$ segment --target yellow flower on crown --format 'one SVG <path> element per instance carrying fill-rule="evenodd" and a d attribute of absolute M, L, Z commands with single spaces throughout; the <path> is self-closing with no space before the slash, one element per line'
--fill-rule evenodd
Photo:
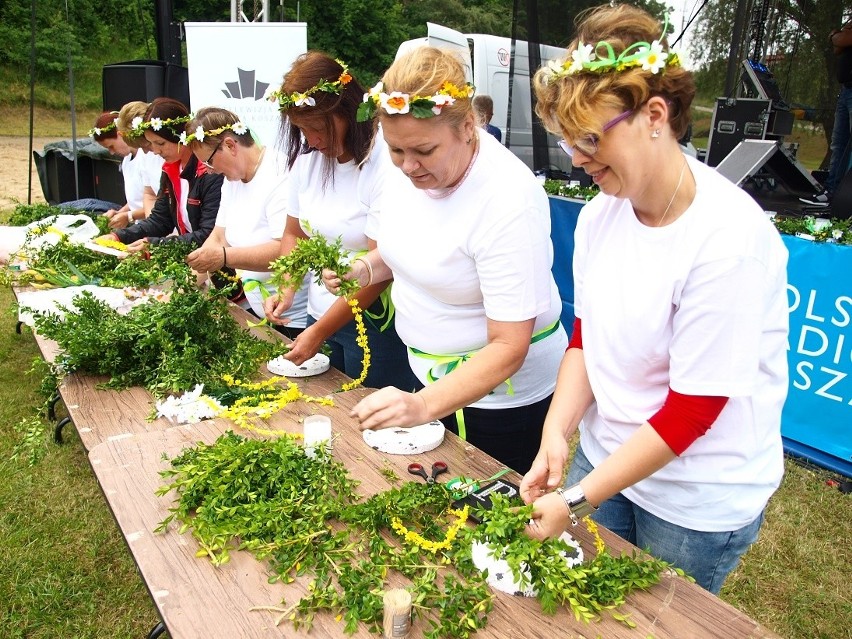
<path fill-rule="evenodd" d="M 390 115 L 410 113 L 414 117 L 420 119 L 430 118 L 440 114 L 445 106 L 451 105 L 458 99 L 469 99 L 475 94 L 475 88 L 469 83 L 460 88 L 450 82 L 444 82 L 436 93 L 430 96 L 411 95 L 398 91 L 394 91 L 389 94 L 385 92 L 383 83 L 379 82 L 364 95 L 362 104 L 358 108 L 356 116 L 357 121 L 362 122 L 370 119 L 377 113 L 380 108 Z"/>

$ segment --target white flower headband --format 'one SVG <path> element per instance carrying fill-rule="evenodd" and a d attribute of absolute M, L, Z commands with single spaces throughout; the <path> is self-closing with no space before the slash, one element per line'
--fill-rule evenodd
<path fill-rule="evenodd" d="M 88 131 L 87 135 L 93 139 L 103 134 L 108 133 L 112 131 L 117 129 L 118 125 L 118 118 L 115 118 L 112 122 L 107 124 L 102 127 L 94 127 Z"/>
<path fill-rule="evenodd" d="M 146 122 L 143 117 L 139 116 L 135 117 L 131 122 L 131 129 L 130 134 L 134 137 L 139 137 L 143 135 L 145 130 L 149 128 L 157 133 L 164 127 L 170 130 L 174 135 L 180 135 L 175 129 L 175 125 L 184 125 L 195 117 L 193 113 L 175 118 L 163 119 L 155 117 Z"/>
<path fill-rule="evenodd" d="M 202 126 L 198 126 L 194 133 L 187 134 L 185 131 L 181 133 L 179 143 L 183 145 L 187 145 L 191 142 L 196 141 L 202 144 L 206 136 L 214 136 L 219 135 L 228 130 L 230 130 L 237 135 L 241 136 L 247 133 L 249 129 L 246 124 L 239 120 L 236 122 L 224 125 L 216 129 L 205 131 Z"/>
<path fill-rule="evenodd" d="M 315 106 L 316 101 L 312 94 L 319 92 L 330 93 L 340 95 L 345 87 L 352 79 L 348 69 L 348 65 L 338 58 L 334 61 L 342 67 L 342 70 L 336 81 L 328 81 L 321 78 L 317 84 L 303 92 L 294 92 L 290 94 L 283 93 L 279 90 L 275 90 L 268 93 L 266 97 L 267 101 L 277 102 L 279 106 L 279 110 L 284 110 L 293 107 Z"/>
<path fill-rule="evenodd" d="M 420 96 L 394 91 L 389 94 L 384 92 L 383 82 L 379 82 L 364 95 L 362 104 L 358 108 L 356 116 L 357 121 L 362 122 L 371 119 L 381 107 L 389 114 L 409 114 L 418 119 L 430 118 L 440 114 L 444 106 L 451 105 L 458 99 L 470 99 L 473 95 L 476 89 L 469 83 L 460 88 L 449 82 L 445 82 L 433 96 Z"/>
<path fill-rule="evenodd" d="M 642 41 L 632 44 L 616 56 L 611 45 L 605 41 L 600 41 L 594 46 L 579 41 L 576 49 L 563 61 L 549 61 L 545 80 L 550 81 L 583 72 L 596 73 L 619 72 L 629 69 L 639 67 L 646 71 L 656 74 L 666 67 L 682 66 L 681 56 L 676 52 L 664 50 L 661 40 L 668 30 L 668 16 L 666 16 L 661 37 L 650 43 Z"/>

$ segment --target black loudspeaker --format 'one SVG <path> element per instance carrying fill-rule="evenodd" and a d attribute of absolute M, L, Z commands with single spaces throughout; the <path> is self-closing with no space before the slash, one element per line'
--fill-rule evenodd
<path fill-rule="evenodd" d="M 797 194 L 810 195 L 821 193 L 823 189 L 806 168 L 802 166 L 788 150 L 775 140 L 743 140 L 717 165 L 717 171 L 736 184 L 739 185 L 762 169 L 766 170 L 789 191 Z"/>
<path fill-rule="evenodd" d="M 105 111 L 119 110 L 122 106 L 132 101 L 149 102 L 158 97 L 172 97 L 189 106 L 189 93 L 188 70 L 184 67 L 155 60 L 136 60 L 103 66 L 102 79 L 103 103 Z"/>

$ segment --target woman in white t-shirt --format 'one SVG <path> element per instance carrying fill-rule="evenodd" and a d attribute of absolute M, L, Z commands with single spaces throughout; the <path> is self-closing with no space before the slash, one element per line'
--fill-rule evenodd
<path fill-rule="evenodd" d="M 148 104 L 142 102 L 127 103 L 120 112 L 104 112 L 97 120 L 94 127 L 90 132 L 94 140 L 113 154 L 123 157 L 120 169 L 122 173 L 126 203 L 120 209 L 109 209 L 104 214 L 109 220 L 109 227 L 115 229 L 125 228 L 129 224 L 148 216 L 155 202 L 160 181 L 163 159 L 154 154 L 146 152 L 138 141 L 145 138 L 134 138 L 128 134 L 129 129 L 126 125 L 137 115 L 143 116 Z"/>
<path fill-rule="evenodd" d="M 276 151 L 256 143 L 247 125 L 235 114 L 224 108 L 202 108 L 188 124 L 186 142 L 199 160 L 208 170 L 225 176 L 221 191 L 221 199 L 215 226 L 203 245 L 188 255 L 187 262 L 196 272 L 213 273 L 224 268 L 235 268 L 242 282 L 245 298 L 242 305 L 263 318 L 263 300 L 276 292 L 275 287 L 267 283 L 272 274 L 268 271 L 268 264 L 277 257 L 285 224 L 288 189 L 288 175 L 283 160 Z M 289 320 L 286 325 L 275 325 L 281 332 L 293 339 L 304 329 L 306 320 L 307 289 L 304 285 L 297 293 L 293 304 L 284 316 Z"/>
<path fill-rule="evenodd" d="M 555 536 L 585 514 L 654 555 L 681 567 L 714 594 L 759 532 L 766 503 L 781 481 L 783 466 L 780 420 L 787 389 L 787 344 L 786 251 L 778 233 L 753 199 L 712 169 L 683 154 L 677 141 L 687 129 L 695 87 L 691 76 L 665 42 L 665 27 L 639 8 L 603 6 L 586 15 L 563 63 L 553 62 L 535 74 L 537 112 L 549 130 L 564 136 L 563 147 L 603 191 L 582 210 L 575 234 L 574 270 L 576 323 L 544 429 L 541 451 L 521 484 L 522 498 L 535 504 L 532 536 Z M 560 488 L 569 452 L 567 440 L 580 425 L 580 442 L 564 488 Z"/>
<path fill-rule="evenodd" d="M 394 279 L 392 294 L 400 337 L 408 345 L 409 361 L 421 384 L 416 394 L 386 388 L 362 400 L 353 410 L 364 428 L 411 426 L 440 418 L 447 427 L 513 469 L 526 472 L 539 447 L 542 425 L 555 385 L 556 373 L 568 340 L 559 322 L 561 303 L 551 271 L 553 253 L 549 233 L 550 223 L 548 198 L 533 174 L 517 157 L 478 127 L 471 103 L 473 88 L 465 84 L 464 66 L 453 54 L 424 46 L 396 60 L 361 106 L 364 118 L 377 112 L 394 170 L 386 176 L 379 221 L 378 248 L 353 267 L 353 276 L 366 283 Z M 340 283 L 335 274 L 328 273 L 325 280 L 332 289 Z"/>
<path fill-rule="evenodd" d="M 290 169 L 287 220 L 280 251 L 285 256 L 295 247 L 296 240 L 317 232 L 332 241 L 339 239 L 352 260 L 375 246 L 376 209 L 382 188 L 384 152 L 382 142 L 378 139 L 371 153 L 372 124 L 355 122 L 355 113 L 365 90 L 348 72 L 345 64 L 318 51 L 310 51 L 297 58 L 276 94 L 283 120 L 284 144 Z M 307 328 L 296 339 L 286 357 L 298 365 L 313 356 L 326 341 L 331 350 L 331 364 L 354 379 L 360 375 L 364 353 L 357 344 L 355 323 L 347 300 L 332 295 L 322 286 L 312 282 L 309 288 Z M 391 307 L 380 297 L 388 282 L 363 287 L 355 296 L 364 312 L 371 363 L 365 385 L 378 388 L 392 385 L 406 389 L 413 388 L 414 381 L 403 346 L 396 333 Z M 266 316 L 272 323 L 281 323 L 285 311 L 291 307 L 294 291 L 290 288 L 265 301 Z"/>

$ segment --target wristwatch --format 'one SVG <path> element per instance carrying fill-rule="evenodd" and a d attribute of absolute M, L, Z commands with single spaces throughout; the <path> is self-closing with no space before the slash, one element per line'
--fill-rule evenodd
<path fill-rule="evenodd" d="M 579 483 L 564 489 L 560 487 L 555 490 L 563 499 L 571 519 L 572 525 L 576 526 L 581 519 L 595 512 L 597 508 L 588 502 L 584 492 Z"/>

